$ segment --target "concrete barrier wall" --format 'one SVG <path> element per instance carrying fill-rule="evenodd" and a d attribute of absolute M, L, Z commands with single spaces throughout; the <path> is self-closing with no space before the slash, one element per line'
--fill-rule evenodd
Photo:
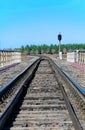
<path fill-rule="evenodd" d="M 22 62 L 21 61 L 21 52 L 13 51 L 8 51 L 0 50 L 0 68 L 6 66 L 16 63 Z"/>
<path fill-rule="evenodd" d="M 78 50 L 74 51 L 70 52 L 72 51 L 68 52 L 67 53 L 67 61 L 70 62 L 75 62 L 80 64 L 85 65 L 85 50 Z"/>
<path fill-rule="evenodd" d="M 70 62 L 75 62 L 76 58 L 76 53 L 74 52 L 68 52 L 67 55 L 67 61 Z"/>

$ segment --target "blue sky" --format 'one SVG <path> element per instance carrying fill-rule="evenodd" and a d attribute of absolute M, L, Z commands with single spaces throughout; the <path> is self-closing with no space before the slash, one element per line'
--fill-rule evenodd
<path fill-rule="evenodd" d="M 75 43 L 85 43 L 85 0 L 0 0 L 0 49 L 9 48 L 15 48 L 20 47 L 23 45 L 31 45 L 35 44 L 39 45 L 44 44 L 58 44 L 57 36 L 60 31 L 62 35 L 62 44 Z"/>

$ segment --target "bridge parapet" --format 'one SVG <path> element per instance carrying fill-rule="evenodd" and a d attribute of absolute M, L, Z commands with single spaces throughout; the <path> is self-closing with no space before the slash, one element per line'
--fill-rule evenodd
<path fill-rule="evenodd" d="M 85 65 L 85 50 L 76 50 L 74 51 L 68 51 L 67 54 L 67 61 L 70 62 L 75 62 L 80 64 Z"/>
<path fill-rule="evenodd" d="M 0 68 L 6 66 L 16 63 L 22 62 L 21 61 L 21 52 L 17 51 L 8 51 L 0 50 Z"/>

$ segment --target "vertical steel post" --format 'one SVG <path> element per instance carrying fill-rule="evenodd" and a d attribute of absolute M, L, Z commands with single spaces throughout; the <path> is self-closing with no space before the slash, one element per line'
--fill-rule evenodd
<path fill-rule="evenodd" d="M 59 58 L 62 59 L 62 55 L 61 48 L 61 42 L 62 36 L 59 32 L 58 36 L 59 44 Z"/>

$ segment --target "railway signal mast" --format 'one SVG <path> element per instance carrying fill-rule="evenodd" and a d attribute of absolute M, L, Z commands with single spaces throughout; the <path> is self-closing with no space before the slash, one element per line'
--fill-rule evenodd
<path fill-rule="evenodd" d="M 59 32 L 58 36 L 59 44 L 59 58 L 62 59 L 62 55 L 61 48 L 60 49 L 61 45 L 62 36 Z"/>

